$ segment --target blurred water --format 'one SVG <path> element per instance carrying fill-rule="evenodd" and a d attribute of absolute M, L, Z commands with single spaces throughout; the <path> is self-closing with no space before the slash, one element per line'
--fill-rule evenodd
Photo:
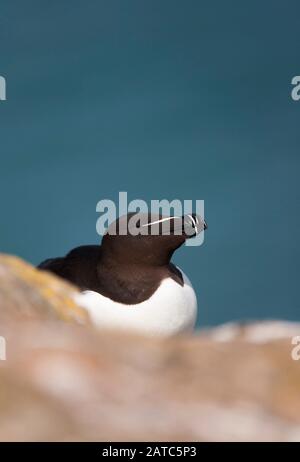
<path fill-rule="evenodd" d="M 209 227 L 202 247 L 182 247 L 174 260 L 190 276 L 198 295 L 200 308 L 199 325 L 207 325 L 235 319 L 277 317 L 299 320 L 299 190 L 300 104 L 290 99 L 291 79 L 300 72 L 298 36 L 300 5 L 297 1 L 248 2 L 223 1 L 119 1 L 14 1 L 2 0 L 0 22 L 0 74 L 7 79 L 7 101 L 0 103 L 1 170 L 0 175 L 0 251 L 16 254 L 34 263 L 47 257 L 60 255 L 78 244 L 97 242 L 95 205 L 102 198 L 117 200 L 119 191 L 128 191 L 129 199 L 204 199 Z"/>

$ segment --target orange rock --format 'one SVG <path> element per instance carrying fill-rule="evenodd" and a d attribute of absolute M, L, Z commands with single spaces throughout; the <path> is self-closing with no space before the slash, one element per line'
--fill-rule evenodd
<path fill-rule="evenodd" d="M 2 254 L 0 254 L 0 320 L 6 318 L 10 320 L 26 317 L 26 318 L 39 317 L 50 319 L 61 319 L 83 323 L 88 322 L 88 316 L 85 310 L 80 307 L 73 301 L 77 291 L 75 287 L 49 273 L 38 270 L 31 265 L 16 257 Z"/>

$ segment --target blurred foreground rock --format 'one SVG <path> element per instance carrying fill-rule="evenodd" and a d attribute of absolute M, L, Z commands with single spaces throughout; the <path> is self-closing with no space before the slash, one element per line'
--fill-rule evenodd
<path fill-rule="evenodd" d="M 77 305 L 74 301 L 75 296 L 78 292 L 76 288 L 60 279 L 47 272 L 38 270 L 29 264 L 17 257 L 8 255 L 0 254 L 0 323 L 5 320 L 8 322 L 13 320 L 34 318 L 55 319 L 60 319 L 78 322 L 87 322 L 88 317 L 85 311 Z"/>
<path fill-rule="evenodd" d="M 291 336 L 300 335 L 300 325 L 281 322 L 258 323 L 244 326 L 230 324 L 189 337 L 180 337 L 167 340 L 144 338 L 117 332 L 95 331 L 90 325 L 79 325 L 78 320 L 85 321 L 81 309 L 72 304 L 74 288 L 51 276 L 37 271 L 19 260 L 0 257 L 0 335 L 6 338 L 6 361 L 0 361 L 0 440 L 5 441 L 50 441 L 91 440 L 116 441 L 300 441 L 300 362 L 291 359 Z M 76 320 L 66 324 L 60 319 Z"/>

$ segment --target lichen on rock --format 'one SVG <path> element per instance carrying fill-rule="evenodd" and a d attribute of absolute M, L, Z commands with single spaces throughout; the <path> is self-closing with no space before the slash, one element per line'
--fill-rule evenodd
<path fill-rule="evenodd" d="M 75 297 L 78 292 L 75 287 L 59 278 L 58 278 L 47 272 L 40 271 L 17 257 L 3 254 L 0 254 L 0 319 L 6 317 L 11 320 L 15 318 L 25 317 L 29 318 L 36 317 L 42 317 L 46 319 L 59 319 L 84 323 L 88 321 L 88 316 L 85 310 L 78 306 L 74 301 Z"/>

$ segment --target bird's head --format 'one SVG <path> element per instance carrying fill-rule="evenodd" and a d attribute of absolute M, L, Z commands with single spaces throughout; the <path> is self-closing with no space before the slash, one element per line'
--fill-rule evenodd
<path fill-rule="evenodd" d="M 156 214 L 134 213 L 130 213 L 121 217 L 111 224 L 103 237 L 102 244 L 103 253 L 108 259 L 111 257 L 120 264 L 123 263 L 142 264 L 156 266 L 160 266 L 169 263 L 173 253 L 178 248 L 188 239 L 192 238 L 207 228 L 206 222 L 198 215 L 194 214 L 189 214 L 182 216 L 164 216 Z"/>

